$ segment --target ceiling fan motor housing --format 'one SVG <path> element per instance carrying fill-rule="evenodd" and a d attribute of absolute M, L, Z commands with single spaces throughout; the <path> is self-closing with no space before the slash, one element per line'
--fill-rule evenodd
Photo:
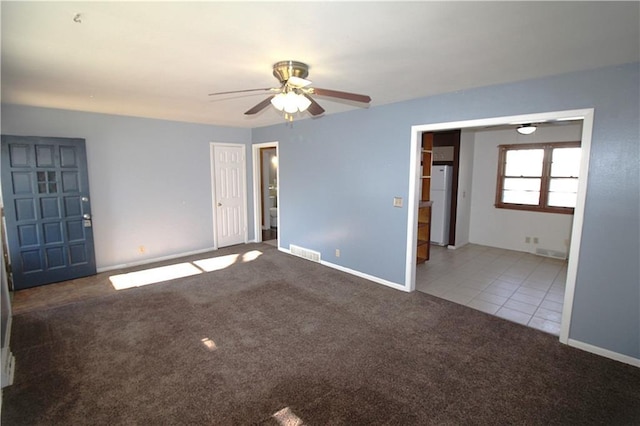
<path fill-rule="evenodd" d="M 283 84 L 288 81 L 292 77 L 297 77 L 303 79 L 307 77 L 309 73 L 309 68 L 307 64 L 301 62 L 293 61 L 281 61 L 273 64 L 273 75 Z"/>

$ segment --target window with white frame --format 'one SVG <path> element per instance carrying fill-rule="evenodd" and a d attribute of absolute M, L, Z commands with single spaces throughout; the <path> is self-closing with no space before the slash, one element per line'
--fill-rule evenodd
<path fill-rule="evenodd" d="M 581 153 L 580 142 L 557 142 L 549 143 L 498 145 L 499 153 L 498 174 L 495 207 L 500 208 L 526 210 L 545 212 L 573 214 L 576 202 Z"/>

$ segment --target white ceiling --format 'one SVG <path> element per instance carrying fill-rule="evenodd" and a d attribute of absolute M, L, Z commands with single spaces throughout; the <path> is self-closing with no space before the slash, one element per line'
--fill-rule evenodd
<path fill-rule="evenodd" d="M 209 97 L 211 92 L 279 86 L 271 71 L 272 63 L 283 60 L 298 60 L 310 65 L 309 79 L 318 87 L 371 95 L 371 107 L 441 93 L 580 70 L 640 61 L 640 10 L 638 2 L 191 2 L 2 2 L 2 102 L 241 127 L 258 127 L 284 121 L 273 107 L 249 118 L 242 113 L 268 96 L 264 93 Z M 331 114 L 359 107 L 319 97 L 315 99 Z M 74 22 L 74 16 L 79 13 L 81 23 Z"/>

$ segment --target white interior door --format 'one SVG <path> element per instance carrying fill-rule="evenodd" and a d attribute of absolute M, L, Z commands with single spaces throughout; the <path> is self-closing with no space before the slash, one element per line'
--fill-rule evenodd
<path fill-rule="evenodd" d="M 216 247 L 223 247 L 247 242 L 246 215 L 246 178 L 245 145 L 212 144 L 212 152 L 213 184 L 214 223 Z"/>

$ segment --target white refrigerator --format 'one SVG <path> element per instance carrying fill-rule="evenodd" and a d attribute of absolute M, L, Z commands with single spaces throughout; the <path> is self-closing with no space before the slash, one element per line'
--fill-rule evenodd
<path fill-rule="evenodd" d="M 449 226 L 451 198 L 452 166 L 432 166 L 430 197 L 432 202 L 431 235 L 431 242 L 438 245 L 444 246 L 448 245 L 449 239 Z"/>

